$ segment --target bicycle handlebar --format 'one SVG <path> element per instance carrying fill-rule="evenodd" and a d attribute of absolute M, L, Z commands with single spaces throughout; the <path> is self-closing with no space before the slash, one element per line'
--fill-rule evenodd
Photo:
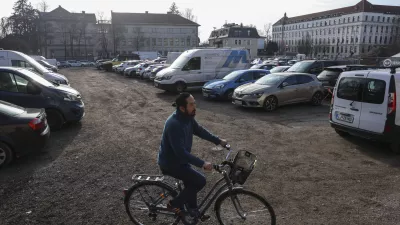
<path fill-rule="evenodd" d="M 231 146 L 228 144 L 224 146 L 223 147 L 230 151 L 227 154 L 225 161 L 224 161 L 220 164 L 215 164 L 213 165 L 213 169 L 220 173 L 223 171 L 221 171 L 221 167 L 222 167 L 226 165 L 229 165 L 232 169 L 233 163 L 229 161 L 228 161 L 230 154 L 232 151 Z"/>

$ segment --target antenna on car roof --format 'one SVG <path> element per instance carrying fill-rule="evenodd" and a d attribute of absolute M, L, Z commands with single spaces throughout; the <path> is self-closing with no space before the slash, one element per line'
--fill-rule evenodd
<path fill-rule="evenodd" d="M 391 70 L 390 73 L 394 75 L 396 72 L 396 67 L 391 67 L 390 70 Z"/>

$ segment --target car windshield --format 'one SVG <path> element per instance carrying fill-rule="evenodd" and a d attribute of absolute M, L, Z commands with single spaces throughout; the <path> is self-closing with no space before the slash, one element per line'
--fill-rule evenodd
<path fill-rule="evenodd" d="M 171 68 L 176 69 L 182 69 L 185 65 L 189 59 L 189 58 L 183 55 L 181 55 L 172 63 Z"/>
<path fill-rule="evenodd" d="M 271 74 L 267 76 L 264 76 L 256 81 L 255 83 L 257 84 L 264 85 L 275 85 L 281 82 L 285 79 L 286 76 L 281 75 L 277 74 Z"/>
<path fill-rule="evenodd" d="M 242 71 L 236 71 L 232 72 L 224 77 L 223 79 L 226 80 L 231 80 L 235 79 L 240 75 L 242 74 Z"/>
<path fill-rule="evenodd" d="M 306 73 L 311 65 L 315 62 L 313 61 L 304 61 L 302 62 L 298 62 L 296 63 L 287 70 L 289 72 L 293 72 Z"/>
<path fill-rule="evenodd" d="M 42 75 L 47 72 L 49 72 L 49 70 L 32 58 L 26 55 L 24 56 L 26 57 L 24 57 L 29 65 L 27 66 L 33 67 L 31 68 L 35 70 L 41 75 Z"/>
<path fill-rule="evenodd" d="M 3 114 L 10 116 L 13 116 L 18 115 L 24 112 L 25 111 L 24 108 L 18 106 L 7 102 L 1 101 L 0 102 L 0 113 Z"/>
<path fill-rule="evenodd" d="M 270 70 L 270 74 L 271 73 L 283 72 L 286 68 L 287 67 L 281 67 L 277 66 L 279 67 L 275 67 Z"/>
<path fill-rule="evenodd" d="M 261 67 L 263 65 L 257 64 L 255 66 L 254 64 L 251 68 L 250 66 L 250 69 L 257 69 Z"/>
<path fill-rule="evenodd" d="M 336 78 L 340 75 L 341 71 L 341 69 L 328 69 L 330 70 L 325 70 L 320 73 L 317 78 L 320 79 L 332 78 Z"/>

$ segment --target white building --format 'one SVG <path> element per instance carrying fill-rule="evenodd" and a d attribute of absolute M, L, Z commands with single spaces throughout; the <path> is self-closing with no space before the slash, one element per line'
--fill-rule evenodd
<path fill-rule="evenodd" d="M 273 25 L 272 37 L 273 41 L 277 42 L 281 52 L 298 52 L 308 50 L 310 56 L 321 58 L 333 58 L 337 57 L 342 58 L 360 55 L 378 47 L 390 45 L 397 41 L 400 35 L 400 6 L 373 5 L 366 0 L 361 0 L 357 5 L 321 12 L 289 18 L 286 15 Z"/>
<path fill-rule="evenodd" d="M 225 47 L 238 48 L 244 48 L 248 50 L 251 57 L 252 58 L 256 57 L 259 49 L 264 49 L 264 41 L 265 37 L 261 37 L 258 33 L 257 29 L 255 27 L 251 27 L 240 25 L 233 23 L 228 24 L 224 24 L 222 28 L 212 31 L 209 40 L 209 45 L 214 47 L 223 48 L 221 47 L 227 48 Z"/>
<path fill-rule="evenodd" d="M 111 12 L 111 21 L 114 35 L 113 39 L 114 51 L 118 54 L 128 54 L 137 51 L 156 51 L 163 55 L 167 55 L 168 52 L 182 52 L 188 49 L 198 46 L 199 42 L 198 33 L 198 28 L 200 25 L 181 16 L 169 13 L 165 14 L 141 13 L 123 13 Z"/>

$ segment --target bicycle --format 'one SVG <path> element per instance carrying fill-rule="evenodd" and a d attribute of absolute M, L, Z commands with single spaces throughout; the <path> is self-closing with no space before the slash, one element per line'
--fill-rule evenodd
<path fill-rule="evenodd" d="M 254 225 L 267 224 L 276 225 L 276 217 L 272 206 L 267 202 L 265 198 L 255 192 L 249 191 L 238 185 L 243 185 L 254 168 L 257 160 L 255 155 L 247 151 L 239 151 L 236 155 L 233 160 L 228 160 L 232 150 L 228 144 L 225 148 L 229 150 L 225 159 L 221 164 L 213 165 L 213 169 L 222 175 L 223 177 L 217 181 L 198 207 L 201 214 L 193 216 L 185 211 L 184 216 L 179 216 L 168 210 L 166 206 L 169 200 L 177 196 L 178 192 L 182 190 L 182 182 L 178 179 L 174 186 L 164 180 L 164 175 L 135 174 L 132 178 L 135 184 L 128 189 L 124 189 L 124 204 L 128 215 L 132 222 L 137 225 L 150 224 L 154 224 L 159 221 L 163 224 L 171 224 L 176 225 L 181 221 L 186 225 L 194 225 L 198 223 L 214 201 L 215 201 L 214 207 L 219 224 L 223 225 L 240 224 L 250 224 Z M 251 200 L 256 200 L 257 204 L 263 207 L 255 211 L 252 208 L 256 205 Z M 136 209 L 139 211 L 140 215 L 133 215 Z M 238 196 L 244 196 L 249 198 L 244 200 Z M 218 190 L 211 196 L 218 186 L 220 186 Z M 234 209 L 228 210 L 232 204 Z M 229 167 L 229 173 L 225 168 Z M 245 212 L 247 208 L 252 210 Z M 259 213 L 259 216 L 252 214 Z M 234 219 L 238 219 L 235 224 Z M 224 181 L 226 183 L 221 185 Z"/>

